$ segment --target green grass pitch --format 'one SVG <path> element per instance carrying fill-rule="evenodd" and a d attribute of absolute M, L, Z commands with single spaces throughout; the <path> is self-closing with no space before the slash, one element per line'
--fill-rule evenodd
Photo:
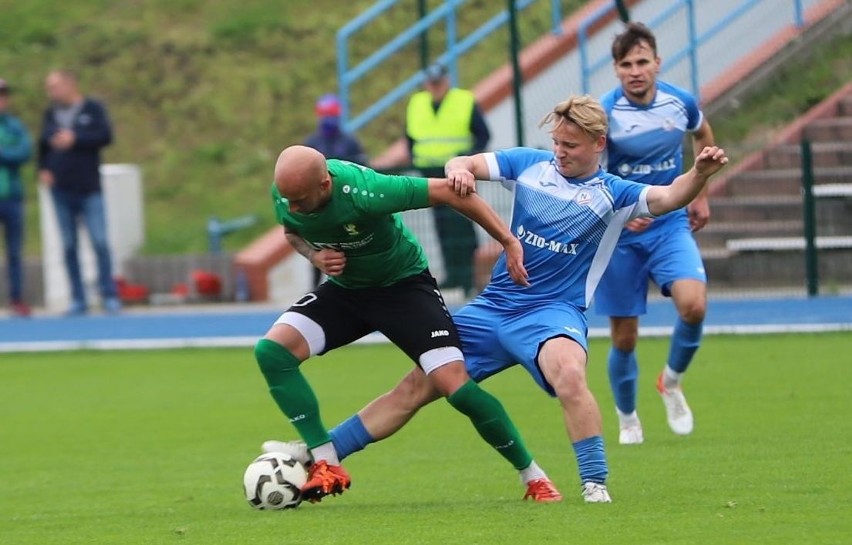
<path fill-rule="evenodd" d="M 294 438 L 294 431 L 277 410 L 248 349 L 3 354 L 0 363 L 0 542 L 10 545 L 135 544 L 512 544 L 532 543 L 705 544 L 849 543 L 852 538 L 850 511 L 852 442 L 850 334 L 845 334 L 707 337 L 686 380 L 687 395 L 697 419 L 694 435 L 679 438 L 669 431 L 653 384 L 668 347 L 664 339 L 640 341 L 640 410 L 647 442 L 642 446 L 619 447 L 612 398 L 606 383 L 606 341 L 592 341 L 589 380 L 602 408 L 610 467 L 611 505 L 583 505 L 573 454 L 564 432 L 558 403 L 541 393 L 518 367 L 483 383 L 504 402 L 537 458 L 567 498 L 559 504 L 540 505 L 522 501 L 523 489 L 513 469 L 479 439 L 469 422 L 440 401 L 425 409 L 398 435 L 347 460 L 354 486 L 344 495 L 290 511 L 262 512 L 251 509 L 241 495 L 241 474 L 266 438 Z M 355 346 L 308 362 L 304 368 L 320 398 L 325 422 L 329 427 L 393 385 L 411 366 L 393 346 Z"/>

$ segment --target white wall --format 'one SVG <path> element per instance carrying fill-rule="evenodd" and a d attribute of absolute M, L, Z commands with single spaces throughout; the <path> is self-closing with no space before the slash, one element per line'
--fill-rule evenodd
<path fill-rule="evenodd" d="M 137 165 L 127 164 L 105 164 L 101 169 L 108 235 L 112 256 L 114 277 L 121 274 L 124 260 L 136 254 L 144 242 L 144 216 L 141 171 Z M 52 200 L 49 190 L 39 186 L 39 197 L 45 308 L 52 313 L 66 310 L 71 302 L 70 289 L 64 263 L 62 245 Z M 81 224 L 78 232 L 81 267 L 90 307 L 96 307 L 99 301 L 96 260 L 87 231 Z"/>

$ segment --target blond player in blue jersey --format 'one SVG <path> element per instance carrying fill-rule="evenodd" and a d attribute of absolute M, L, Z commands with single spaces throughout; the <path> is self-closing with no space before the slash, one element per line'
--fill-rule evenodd
<path fill-rule="evenodd" d="M 467 375 L 457 332 L 428 266 L 424 252 L 397 212 L 440 204 L 449 205 L 479 224 L 504 247 L 511 282 L 527 285 L 522 246 L 492 209 L 478 196 L 460 197 L 446 180 L 382 175 L 366 167 L 343 161 L 327 160 L 320 152 L 305 146 L 291 146 L 282 151 L 275 167 L 272 195 L 277 216 L 293 246 L 329 277 L 327 281 L 301 298 L 284 312 L 255 346 L 255 357 L 276 403 L 303 438 L 314 460 L 301 494 L 313 503 L 330 494 L 338 494 L 350 487 L 350 478 L 321 419 L 318 400 L 299 367 L 304 361 L 350 343 L 374 331 L 380 331 L 416 363 L 427 384 L 471 420 L 478 433 L 534 485 L 533 494 L 539 494 L 550 481 L 532 457 L 499 401 L 483 390 Z"/>
<path fill-rule="evenodd" d="M 636 356 L 639 316 L 646 313 L 649 280 L 654 282 L 665 296 L 672 298 L 678 314 L 671 338 L 668 358 L 657 379 L 657 388 L 665 405 L 669 427 L 677 434 L 690 434 L 693 428 L 693 416 L 681 388 L 681 380 L 699 346 L 706 309 L 706 276 L 700 252 L 692 234 L 706 225 L 710 214 L 705 190 L 684 207 L 657 218 L 641 218 L 628 222 L 598 289 L 595 300 L 595 312 L 609 317 L 612 343 L 608 358 L 608 371 L 619 420 L 619 443 L 640 445 L 645 439 L 636 408 L 638 365 Z M 692 133 L 695 151 L 714 144 L 713 133 L 694 96 L 682 89 L 657 79 L 660 64 L 654 34 L 641 23 L 632 23 L 614 39 L 612 50 L 615 72 L 621 83 L 600 100 L 608 115 L 609 127 L 606 155 L 608 172 L 646 184 L 663 186 L 671 184 L 683 169 L 683 141 L 686 134 Z"/>
<path fill-rule="evenodd" d="M 668 186 L 647 186 L 602 171 L 598 163 L 606 146 L 607 116 L 599 102 L 585 95 L 560 102 L 541 123 L 549 124 L 554 151 L 518 148 L 454 158 L 445 165 L 448 179 L 462 195 L 475 188 L 475 180 L 497 180 L 513 193 L 512 233 L 523 246 L 523 268 L 528 272 L 529 286 L 512 281 L 512 256 L 504 253 L 496 263 L 487 289 L 453 316 L 463 345 L 468 373 L 477 382 L 519 363 L 545 392 L 559 399 L 576 460 L 585 502 L 606 503 L 612 501 L 606 484 L 608 473 L 599 407 L 586 383 L 587 327 L 585 313 L 625 224 L 638 217 L 655 217 L 684 206 L 702 190 L 710 177 L 728 162 L 723 150 L 713 146 L 702 149 L 692 168 Z M 339 456 L 352 454 L 400 429 L 419 409 L 439 396 L 421 370 L 414 370 L 393 390 L 378 398 L 330 432 Z M 282 450 L 310 462 L 303 445 L 296 442 L 267 441 L 262 447 L 269 452 Z"/>

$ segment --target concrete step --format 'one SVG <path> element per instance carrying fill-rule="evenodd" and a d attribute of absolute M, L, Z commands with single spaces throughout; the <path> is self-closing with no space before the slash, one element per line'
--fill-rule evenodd
<path fill-rule="evenodd" d="M 703 256 L 710 288 L 732 287 L 743 288 L 777 288 L 795 286 L 803 288 L 806 284 L 806 269 L 804 251 L 765 251 L 759 252 L 734 253 L 726 256 L 721 252 L 708 256 Z M 821 286 L 848 285 L 850 278 L 849 272 L 852 268 L 852 249 L 823 249 L 818 254 L 818 277 Z"/>
<path fill-rule="evenodd" d="M 776 221 L 752 222 L 722 222 L 716 221 L 713 215 L 713 206 L 711 202 L 711 220 L 708 225 L 694 235 L 702 251 L 721 248 L 725 248 L 728 240 L 740 238 L 755 237 L 782 237 L 801 236 L 803 232 L 803 220 L 795 219 Z"/>
<path fill-rule="evenodd" d="M 733 252 L 782 252 L 786 251 L 803 252 L 806 248 L 806 242 L 804 236 L 794 236 L 792 237 L 760 237 L 740 238 L 728 240 L 726 245 L 727 249 Z M 835 250 L 852 249 L 852 236 L 817 236 L 814 241 L 815 248 L 821 250 Z"/>
<path fill-rule="evenodd" d="M 738 174 L 728 181 L 728 196 L 777 195 L 801 195 L 802 180 L 803 174 L 801 168 L 796 168 L 781 168 L 747 171 Z M 813 172 L 815 184 L 836 184 L 852 181 L 852 163 L 846 166 L 814 167 Z"/>
<path fill-rule="evenodd" d="M 711 198 L 712 221 L 717 222 L 741 222 L 752 223 L 768 221 L 797 221 L 803 218 L 802 196 L 798 195 L 782 195 L 720 197 Z M 844 198 L 819 198 L 815 200 L 818 229 L 826 229 L 832 232 L 820 232 L 820 234 L 852 234 L 852 199 Z"/>
<path fill-rule="evenodd" d="M 852 167 L 852 141 L 836 141 L 834 142 L 815 142 L 811 144 L 812 160 L 813 166 L 817 168 L 824 167 L 836 167 L 847 166 Z M 767 152 L 764 159 L 764 167 L 771 169 L 801 168 L 801 146 L 797 144 L 779 146 Z"/>
<path fill-rule="evenodd" d="M 852 117 L 839 117 L 835 118 L 818 119 L 812 122 L 804 129 L 804 136 L 814 142 L 848 141 L 852 140 Z"/>
<path fill-rule="evenodd" d="M 852 96 L 846 96 L 841 98 L 838 104 L 838 117 L 852 116 Z"/>
<path fill-rule="evenodd" d="M 711 211 L 714 222 L 744 222 L 751 223 L 769 221 L 781 221 L 802 219 L 802 198 L 797 195 L 778 195 L 768 196 L 757 196 L 719 197 L 711 199 Z"/>

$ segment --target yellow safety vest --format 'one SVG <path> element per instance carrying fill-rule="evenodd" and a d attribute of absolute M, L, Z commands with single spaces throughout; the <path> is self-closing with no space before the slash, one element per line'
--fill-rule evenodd
<path fill-rule="evenodd" d="M 437 112 L 433 110 L 431 94 L 427 91 L 418 92 L 410 99 L 407 110 L 407 134 L 413 140 L 412 163 L 417 167 L 441 167 L 451 158 L 466 152 L 472 148 L 473 142 L 470 126 L 475 100 L 473 93 L 467 90 L 454 88 L 449 90 L 441 102 Z"/>

